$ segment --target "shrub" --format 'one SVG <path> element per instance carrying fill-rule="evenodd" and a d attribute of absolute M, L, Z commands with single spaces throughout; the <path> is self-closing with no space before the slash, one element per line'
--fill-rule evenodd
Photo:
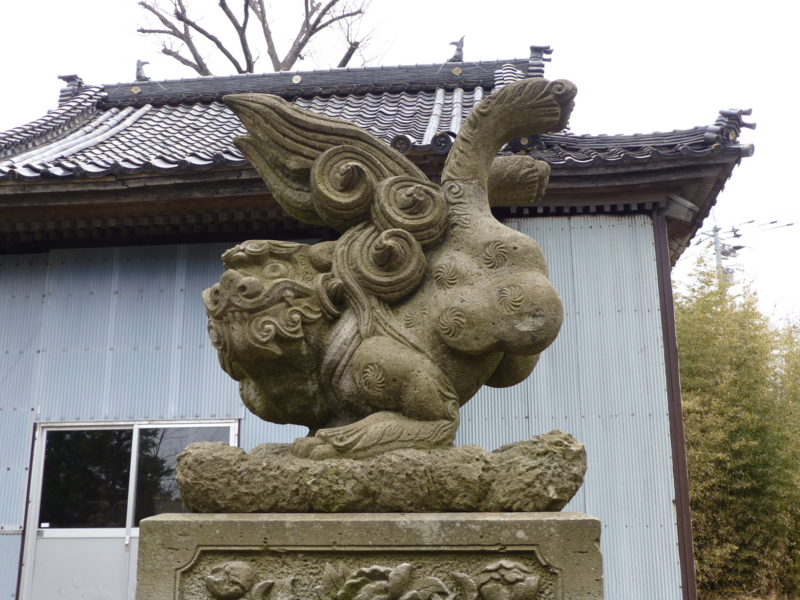
<path fill-rule="evenodd" d="M 734 591 L 764 595 L 793 592 L 797 589 L 800 528 L 800 328 L 790 323 L 776 328 L 758 308 L 756 294 L 747 286 L 739 293 L 717 278 L 715 271 L 701 261 L 686 291 L 675 295 L 675 308 L 689 471 L 691 505 L 698 588 L 708 591 Z"/>

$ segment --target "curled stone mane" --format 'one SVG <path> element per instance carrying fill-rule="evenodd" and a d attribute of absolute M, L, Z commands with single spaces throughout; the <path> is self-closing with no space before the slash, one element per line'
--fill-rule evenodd
<path fill-rule="evenodd" d="M 275 96 L 256 94 L 227 95 L 223 100 L 240 118 L 251 135 L 237 138 L 233 141 L 263 178 L 273 195 L 290 214 L 301 221 L 318 225 L 327 224 L 341 230 L 340 224 L 335 221 L 329 222 L 317 212 L 310 185 L 312 165 L 327 151 L 344 146 L 357 155 L 352 163 L 334 153 L 337 159 L 330 156 L 323 163 L 329 166 L 330 172 L 322 175 L 330 177 L 333 187 L 340 186 L 343 192 L 363 175 L 353 171 L 361 170 L 372 175 L 376 182 L 387 176 L 406 175 L 426 181 L 424 174 L 405 158 L 364 131 L 345 121 L 314 114 L 299 108 Z"/>
<path fill-rule="evenodd" d="M 246 94 L 225 97 L 224 102 L 238 114 L 247 127 L 251 136 L 236 138 L 235 143 L 260 173 L 276 198 L 286 210 L 301 220 L 330 226 L 344 233 L 333 259 L 333 272 L 343 283 L 344 292 L 357 314 L 359 331 L 364 338 L 372 335 L 374 302 L 394 304 L 409 296 L 420 284 L 427 267 L 425 252 L 438 244 L 447 229 L 447 206 L 438 189 L 406 158 L 368 134 L 346 122 L 309 113 L 273 96 Z"/>

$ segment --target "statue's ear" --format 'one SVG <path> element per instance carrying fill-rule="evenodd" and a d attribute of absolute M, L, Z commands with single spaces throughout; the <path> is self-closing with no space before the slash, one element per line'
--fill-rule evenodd
<path fill-rule="evenodd" d="M 347 121 L 321 116 L 299 108 L 275 96 L 259 94 L 226 95 L 222 100 L 241 120 L 250 136 L 236 138 L 234 142 L 262 177 L 272 194 L 288 213 L 305 223 L 337 225 L 329 222 L 315 207 L 312 180 L 312 167 L 319 157 L 325 154 L 324 162 L 334 169 L 325 169 L 330 184 L 346 198 L 356 188 L 359 195 L 387 177 L 403 175 L 426 181 L 424 174 L 407 159 L 373 136 Z M 350 148 L 350 152 L 327 152 L 338 147 Z"/>
<path fill-rule="evenodd" d="M 521 204 L 532 204 L 541 200 L 544 195 L 551 169 L 546 162 L 534 159 L 526 154 L 495 157 L 490 167 L 488 181 L 488 198 L 490 206 L 515 206 Z"/>

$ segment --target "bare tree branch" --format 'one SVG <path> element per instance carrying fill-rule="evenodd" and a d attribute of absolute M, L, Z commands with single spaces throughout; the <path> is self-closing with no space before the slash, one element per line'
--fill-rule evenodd
<path fill-rule="evenodd" d="M 325 16 L 340 0 L 329 0 L 325 5 L 319 12 L 312 25 L 309 20 L 309 25 L 311 30 L 316 29 L 321 21 Z M 316 6 L 319 7 L 319 4 Z"/>
<path fill-rule="evenodd" d="M 312 31 L 310 35 L 314 35 L 323 29 L 338 21 L 363 14 L 360 9 L 359 10 L 347 13 L 342 14 L 330 19 L 318 26 Z"/>
<path fill-rule="evenodd" d="M 250 0 L 250 6 L 261 24 L 265 40 L 267 44 L 267 52 L 274 70 L 279 71 L 281 67 L 281 62 L 278 56 L 270 27 L 268 21 L 265 7 L 264 0 Z"/>
<path fill-rule="evenodd" d="M 177 52 L 170 49 L 165 45 L 162 49 L 162 53 L 174 58 L 183 64 L 192 68 L 202 76 L 207 76 L 212 74 L 196 47 L 189 31 L 185 25 L 182 31 L 172 22 L 166 14 L 155 5 L 142 0 L 139 5 L 157 17 L 160 22 L 169 30 L 171 35 L 181 40 L 186 46 L 194 58 L 194 62 L 187 59 L 179 60 Z M 174 5 L 176 10 L 180 9 L 185 11 L 182 0 L 178 0 Z M 169 53 L 164 51 L 169 49 Z"/>
<path fill-rule="evenodd" d="M 361 58 L 362 66 L 372 62 L 379 62 L 383 57 L 373 56 L 367 57 L 364 52 L 365 47 L 370 47 L 375 33 L 374 28 L 362 34 L 361 27 L 363 22 L 361 18 L 350 18 L 350 19 L 339 21 L 335 24 L 346 47 L 343 57 L 338 66 L 340 68 L 349 65 L 353 57 L 357 54 Z M 359 6 L 363 16 L 369 9 L 370 0 L 361 0 Z"/>
<path fill-rule="evenodd" d="M 312 37 L 333 23 L 362 14 L 361 9 L 340 14 L 323 21 L 331 10 L 338 4 L 341 0 L 329 0 L 324 6 L 312 0 L 310 6 L 306 0 L 306 18 L 301 25 L 300 30 L 281 64 L 281 70 L 290 70 L 300 56 Z"/>
<path fill-rule="evenodd" d="M 201 69 L 199 65 L 184 57 L 177 52 L 165 46 L 163 46 L 161 52 L 164 54 L 173 58 L 179 62 L 193 69 L 202 75 Z M 209 75 L 212 73 L 205 73 L 205 75 Z"/>
<path fill-rule="evenodd" d="M 212 42 L 233 65 L 237 72 L 240 74 L 247 72 L 241 66 L 239 62 L 217 37 L 198 24 L 197 22 L 189 18 L 181 1 L 182 0 L 178 0 L 178 4 L 179 10 L 176 6 L 175 18 L 200 34 Z"/>
<path fill-rule="evenodd" d="M 183 27 L 183 35 L 182 40 L 189 50 L 201 70 L 199 71 L 201 75 L 210 75 L 212 74 L 210 70 L 207 66 L 202 56 L 198 50 L 195 44 L 188 26 L 184 22 Z M 183 0 L 173 0 L 173 6 L 176 10 L 179 9 L 185 14 L 186 10 Z"/>
<path fill-rule="evenodd" d="M 362 51 L 367 37 L 350 36 L 350 23 L 358 22 L 370 0 L 354 2 L 347 0 L 303 0 L 303 19 L 288 51 L 282 59 L 278 53 L 273 32 L 268 18 L 266 0 L 243 0 L 243 15 L 241 20 L 235 15 L 227 0 L 218 0 L 218 5 L 235 31 L 243 54 L 243 62 L 236 57 L 215 34 L 203 27 L 197 19 L 189 16 L 184 0 L 170 0 L 173 11 L 167 11 L 159 6 L 159 0 L 140 0 L 139 5 L 158 19 L 164 28 L 140 27 L 139 33 L 176 38 L 185 45 L 194 60 L 187 58 L 176 49 L 164 44 L 162 52 L 203 75 L 211 74 L 194 40 L 203 38 L 215 46 L 240 74 L 253 72 L 258 57 L 252 58 L 255 53 L 246 32 L 251 12 L 260 23 L 272 69 L 286 71 L 291 69 L 297 61 L 303 59 L 303 54 L 314 36 L 335 24 L 344 24 L 348 32 L 346 39 L 348 46 L 340 64 L 346 65 L 356 51 L 363 57 Z M 199 34 L 200 38 L 194 38 L 193 34 Z"/>
<path fill-rule="evenodd" d="M 172 31 L 168 30 L 150 29 L 140 28 L 136 30 L 138 33 L 147 34 L 154 34 L 169 35 L 179 37 Z"/>
<path fill-rule="evenodd" d="M 354 54 L 358 48 L 359 42 L 355 41 L 351 43 L 340 62 L 337 66 L 337 68 L 342 68 L 346 67 Z"/>
<path fill-rule="evenodd" d="M 139 5 L 156 16 L 163 25 L 168 29 L 177 37 L 181 37 L 181 31 L 167 18 L 165 14 L 154 5 L 151 5 L 144 1 L 140 1 Z"/>
<path fill-rule="evenodd" d="M 243 20 L 241 25 L 229 7 L 226 0 L 219 0 L 219 5 L 231 23 L 237 33 L 245 60 L 245 70 L 240 72 L 252 73 L 254 69 L 254 63 L 248 41 L 246 35 L 246 29 L 249 18 L 249 4 L 248 0 L 244 0 L 244 11 Z"/>

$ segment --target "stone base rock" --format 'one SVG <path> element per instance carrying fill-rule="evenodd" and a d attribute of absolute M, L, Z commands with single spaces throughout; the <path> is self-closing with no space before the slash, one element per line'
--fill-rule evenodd
<path fill-rule="evenodd" d="M 293 457 L 288 444 L 263 444 L 248 453 L 220 442 L 205 442 L 193 444 L 177 458 L 178 483 L 183 501 L 193 512 L 208 513 L 310 512 L 440 512 L 507 511 L 560 511 L 580 488 L 586 468 L 586 457 L 583 445 L 567 434 L 556 430 L 488 452 L 478 446 L 453 447 L 439 450 L 395 450 L 369 459 L 353 460 L 348 459 L 310 460 Z"/>
<path fill-rule="evenodd" d="M 165 514 L 141 521 L 136 600 L 410 600 L 597 600 L 603 598 L 602 563 L 599 547 L 600 524 L 597 519 L 578 513 L 443 513 L 435 514 L 363 514 L 343 515 L 321 514 Z"/>

